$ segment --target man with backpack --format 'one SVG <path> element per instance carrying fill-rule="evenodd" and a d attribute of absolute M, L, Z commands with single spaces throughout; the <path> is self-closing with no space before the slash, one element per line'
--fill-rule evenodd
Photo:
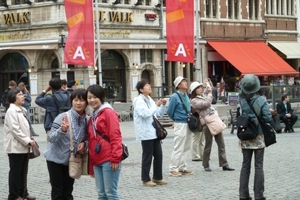
<path fill-rule="evenodd" d="M 43 92 L 38 95 L 35 101 L 35 103 L 46 110 L 45 113 L 44 126 L 47 136 L 50 131 L 53 122 L 55 118 L 59 113 L 64 112 L 64 108 L 68 110 L 71 106 L 71 104 L 69 98 L 69 93 L 61 90 L 61 81 L 60 79 L 55 77 L 56 78 L 52 78 L 49 82 L 49 85 Z M 53 95 L 50 95 L 46 94 L 51 90 L 52 94 Z"/>

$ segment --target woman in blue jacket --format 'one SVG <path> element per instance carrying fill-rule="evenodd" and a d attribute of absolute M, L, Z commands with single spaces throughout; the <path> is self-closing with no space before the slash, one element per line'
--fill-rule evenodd
<path fill-rule="evenodd" d="M 143 151 L 142 156 L 142 168 L 141 177 L 144 186 L 151 186 L 161 185 L 168 184 L 163 180 L 162 171 L 162 159 L 163 157 L 162 152 L 161 141 L 157 138 L 155 129 L 152 124 L 153 124 L 153 115 L 161 116 L 165 113 L 165 108 L 166 100 L 162 99 L 159 100 L 155 103 L 149 95 L 151 94 L 151 86 L 147 80 L 143 79 L 137 83 L 136 88 L 140 95 L 134 99 L 133 104 L 134 111 L 133 115 L 134 119 L 134 124 L 136 136 L 136 139 L 141 141 Z M 149 175 L 152 161 L 152 157 L 154 157 L 153 166 L 153 177 L 152 182 Z"/>
<path fill-rule="evenodd" d="M 260 82 L 257 76 L 250 74 L 246 74 L 241 81 L 241 87 L 242 91 L 239 97 L 239 101 L 242 112 L 242 115 L 247 115 L 254 120 L 258 128 L 258 133 L 257 137 L 251 140 L 241 140 L 240 143 L 242 150 L 243 155 L 243 159 L 242 168 L 240 174 L 240 183 L 239 192 L 240 200 L 251 200 L 249 189 L 249 179 L 251 168 L 251 163 L 252 155 L 254 154 L 255 169 L 254 184 L 254 195 L 256 200 L 265 200 L 264 193 L 264 177 L 263 164 L 265 143 L 264 140 L 264 135 L 260 126 L 257 118 L 255 114 L 251 109 L 248 103 L 252 104 L 255 112 L 260 117 L 263 122 L 271 122 L 272 118 L 271 114 L 269 110 L 269 106 L 265 98 L 259 94 L 260 86 Z"/>

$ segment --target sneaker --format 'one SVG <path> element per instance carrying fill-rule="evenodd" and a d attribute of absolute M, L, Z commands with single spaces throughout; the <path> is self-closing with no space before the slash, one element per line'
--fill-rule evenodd
<path fill-rule="evenodd" d="M 182 170 L 184 171 L 179 171 L 184 175 L 192 175 L 194 172 L 190 170 Z"/>
<path fill-rule="evenodd" d="M 156 186 L 156 183 L 155 183 L 151 181 L 146 181 L 148 182 L 143 182 L 143 185 L 148 187 L 152 187 Z"/>
<path fill-rule="evenodd" d="M 174 171 L 170 171 L 170 173 L 169 173 L 171 176 L 178 177 L 182 175 L 182 173 L 180 172 Z"/>
<path fill-rule="evenodd" d="M 166 181 L 162 180 L 160 180 L 152 179 L 152 182 L 156 183 L 158 185 L 165 185 L 168 183 Z"/>

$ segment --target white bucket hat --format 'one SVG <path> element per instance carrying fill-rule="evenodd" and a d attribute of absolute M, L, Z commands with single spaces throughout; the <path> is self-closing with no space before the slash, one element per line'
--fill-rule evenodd
<path fill-rule="evenodd" d="M 202 85 L 204 84 L 197 81 L 193 82 L 190 86 L 190 93 L 191 93 L 197 88 L 200 86 L 204 86 Z"/>
<path fill-rule="evenodd" d="M 183 80 L 187 80 L 181 76 L 179 76 L 174 80 L 173 84 L 174 83 L 176 89 L 177 87 L 182 81 Z"/>

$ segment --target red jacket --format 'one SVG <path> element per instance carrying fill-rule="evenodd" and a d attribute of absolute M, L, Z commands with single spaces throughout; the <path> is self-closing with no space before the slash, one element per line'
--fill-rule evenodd
<path fill-rule="evenodd" d="M 88 138 L 89 146 L 88 144 L 89 152 L 89 174 L 93 175 L 94 173 L 93 166 L 101 164 L 109 160 L 112 163 L 120 163 L 122 159 L 121 158 L 123 150 L 122 149 L 122 138 L 120 129 L 119 120 L 118 116 L 114 110 L 110 108 L 105 108 L 102 110 L 100 110 L 95 119 L 91 117 L 88 123 Z M 110 143 L 101 137 L 98 133 L 94 132 L 93 125 L 92 120 L 94 119 L 95 128 L 110 139 Z M 99 153 L 95 152 L 96 143 L 100 143 L 101 149 Z"/>

